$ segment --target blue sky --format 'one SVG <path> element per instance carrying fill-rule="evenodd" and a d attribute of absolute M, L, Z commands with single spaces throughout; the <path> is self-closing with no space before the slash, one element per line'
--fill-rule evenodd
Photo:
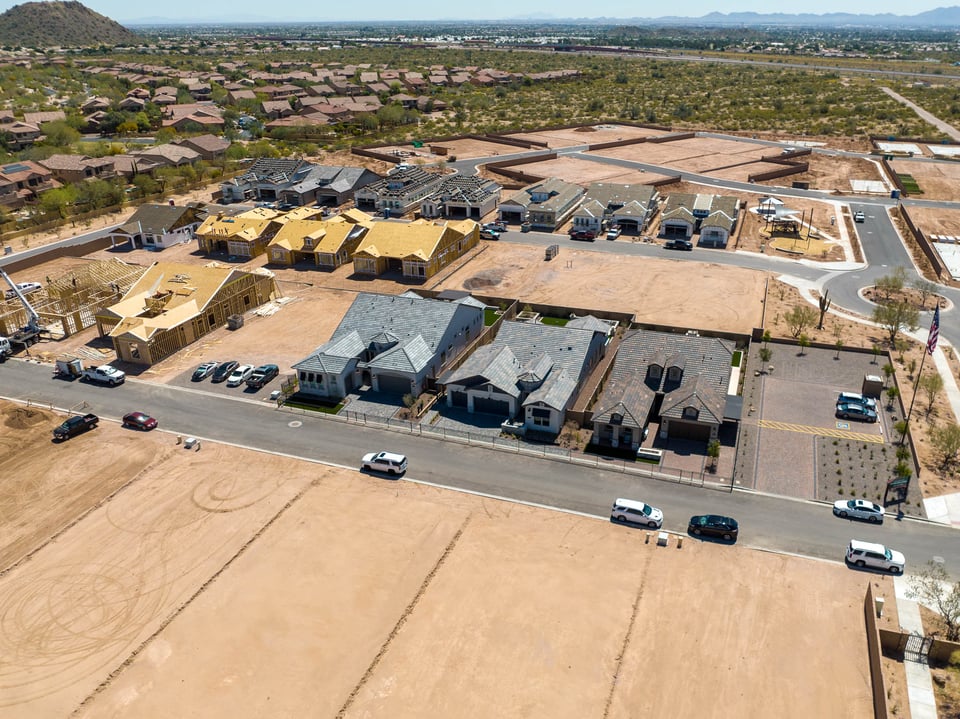
<path fill-rule="evenodd" d="M 489 0 L 481 5 L 452 3 L 447 0 L 423 0 L 411 3 L 398 3 L 393 0 L 369 0 L 361 6 L 345 2 L 328 2 L 317 4 L 287 2 L 278 7 L 262 0 L 232 0 L 216 4 L 185 0 L 165 0 L 158 2 L 119 0 L 80 0 L 91 10 L 123 23 L 134 23 L 142 19 L 166 18 L 179 22 L 279 21 L 309 21 L 475 19 L 483 20 L 525 17 L 565 18 L 586 17 L 657 17 L 669 14 L 696 18 L 711 12 L 792 12 L 826 13 L 832 12 L 914 14 L 949 5 L 941 0 L 906 4 L 889 0 L 878 0 L 868 5 L 859 0 L 811 0 L 789 8 L 763 0 L 739 0 L 734 4 L 719 4 L 712 0 L 692 0 L 678 5 L 638 3 L 634 0 L 612 0 L 600 3 L 592 3 L 579 0 L 554 0 L 550 3 L 518 5 L 510 0 Z M 22 3 L 0 0 L 0 12 Z"/>

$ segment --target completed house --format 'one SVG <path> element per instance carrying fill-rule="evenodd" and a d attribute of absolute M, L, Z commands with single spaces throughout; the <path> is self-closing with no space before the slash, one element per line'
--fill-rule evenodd
<path fill-rule="evenodd" d="M 241 175 L 221 184 L 222 201 L 226 203 L 254 200 L 283 203 L 300 206 L 316 203 L 339 205 L 352 199 L 356 190 L 380 179 L 377 174 L 359 167 L 317 165 L 301 160 L 270 158 L 259 158 Z"/>
<path fill-rule="evenodd" d="M 611 183 L 593 183 L 588 187 L 580 206 L 573 215 L 572 228 L 578 231 L 588 231 L 598 234 L 607 227 L 618 225 L 626 232 L 639 235 L 646 227 L 654 212 L 659 194 L 657 188 L 649 185 L 627 185 Z"/>
<path fill-rule="evenodd" d="M 501 221 L 509 223 L 529 223 L 533 229 L 538 229 L 552 232 L 569 219 L 577 207 L 584 192 L 580 187 L 556 178 L 549 178 L 516 193 L 500 204 L 499 213 Z"/>
<path fill-rule="evenodd" d="M 98 312 L 96 318 L 99 335 L 111 339 L 119 360 L 142 365 L 151 365 L 187 346 L 201 337 L 226 324 L 228 316 L 249 311 L 275 298 L 278 292 L 273 276 L 230 268 L 177 263 L 154 263 L 130 288 L 119 302 Z"/>
<path fill-rule="evenodd" d="M 478 337 L 484 326 L 484 309 L 473 303 L 453 302 L 415 297 L 359 293 L 329 340 L 293 366 L 297 372 L 300 395 L 330 401 L 338 401 L 355 389 L 365 386 L 381 392 L 420 395 L 428 380 L 432 380 L 457 359 L 467 345 Z"/>
<path fill-rule="evenodd" d="M 177 206 L 166 204 L 146 204 L 137 208 L 124 224 L 112 230 L 109 235 L 115 246 L 129 241 L 131 248 L 162 249 L 180 243 L 192 241 L 194 232 L 201 224 L 200 214 L 196 205 Z"/>
<path fill-rule="evenodd" d="M 736 226 L 740 208 L 740 201 L 736 197 L 704 194 L 676 193 L 668 196 L 661 215 L 660 236 L 668 238 L 681 238 L 690 239 L 695 233 L 700 233 L 700 244 L 706 246 L 725 247 Z"/>
<path fill-rule="evenodd" d="M 437 222 L 419 220 L 409 223 L 387 222 L 373 222 L 354 253 L 354 269 L 360 275 L 380 275 L 389 271 L 401 271 L 404 278 L 423 280 L 429 278 L 464 254 L 479 242 L 479 225 L 470 219 L 457 222 Z"/>
<path fill-rule="evenodd" d="M 637 449 L 642 441 L 643 431 L 649 422 L 659 422 L 659 436 L 708 441 L 716 439 L 725 420 L 739 420 L 737 388 L 730 386 L 735 345 L 732 341 L 718 338 L 636 330 L 627 334 L 621 342 L 607 383 L 593 410 L 593 444 L 617 448 Z M 731 395 L 734 399 L 728 411 L 727 404 Z"/>
<path fill-rule="evenodd" d="M 75 183 L 93 179 L 109 179 L 116 176 L 113 159 L 109 157 L 94 158 L 83 155 L 61 154 L 54 154 L 38 163 L 49 170 L 60 182 Z"/>
<path fill-rule="evenodd" d="M 583 382 L 604 354 L 609 328 L 602 323 L 595 327 L 584 321 L 581 326 L 565 327 L 523 322 L 505 321 L 493 342 L 476 350 L 461 366 L 443 376 L 440 381 L 446 388 L 448 406 L 465 408 L 469 413 L 478 412 L 505 416 L 508 424 L 518 425 L 521 433 L 534 432 L 558 434 L 563 426 L 566 410 L 572 405 Z"/>
<path fill-rule="evenodd" d="M 0 166 L 0 206 L 6 210 L 21 209 L 24 205 L 35 203 L 42 192 L 62 186 L 54 178 L 52 174 L 48 169 L 37 163 L 27 160 Z"/>

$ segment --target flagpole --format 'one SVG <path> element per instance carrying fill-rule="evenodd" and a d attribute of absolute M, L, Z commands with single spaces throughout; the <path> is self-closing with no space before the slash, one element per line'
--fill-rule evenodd
<path fill-rule="evenodd" d="M 904 430 L 899 442 L 901 446 L 905 443 L 905 439 L 908 432 L 913 409 L 916 398 L 926 356 L 933 353 L 935 349 L 939 332 L 939 323 L 938 319 L 939 307 L 939 296 L 934 296 L 936 303 L 935 314 L 931 324 L 930 331 L 926 345 L 924 347 L 920 365 L 915 381 L 911 401 L 904 424 Z M 934 333 L 936 329 L 936 336 Z"/>

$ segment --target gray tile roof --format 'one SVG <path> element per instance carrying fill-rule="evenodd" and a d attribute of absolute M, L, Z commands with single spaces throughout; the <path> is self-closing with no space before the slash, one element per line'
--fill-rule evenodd
<path fill-rule="evenodd" d="M 551 373 L 539 388 L 530 393 L 524 402 L 524 406 L 540 403 L 544 404 L 553 409 L 564 410 L 569 403 L 576 389 L 578 382 L 577 378 L 573 377 L 565 370 Z"/>
<path fill-rule="evenodd" d="M 647 208 L 658 193 L 657 188 L 650 185 L 606 183 L 601 182 L 589 184 L 584 197 L 584 205 L 591 200 L 611 212 L 616 211 L 621 214 L 620 208 L 624 207 L 632 203 Z"/>
<path fill-rule="evenodd" d="M 376 345 L 392 345 L 371 360 L 367 366 L 400 371 L 419 372 L 430 364 L 440 349 L 439 344 L 455 320 L 466 326 L 479 310 L 470 306 L 426 298 L 359 293 L 328 342 L 322 345 L 293 367 L 310 371 L 322 371 L 322 362 L 331 362 L 330 357 L 339 356 L 348 359 L 360 356 L 366 349 Z"/>
<path fill-rule="evenodd" d="M 147 204 L 139 207 L 117 231 L 131 235 L 142 234 L 161 234 L 184 223 L 188 224 L 197 221 L 195 208 L 187 206 L 173 206 L 166 204 Z"/>
<path fill-rule="evenodd" d="M 647 419 L 655 394 L 659 392 L 665 395 L 661 411 L 661 415 L 679 417 L 685 402 L 694 401 L 701 412 L 701 421 L 712 421 L 703 415 L 703 410 L 722 419 L 724 402 L 731 372 L 731 359 L 736 346 L 733 341 L 717 338 L 637 330 L 626 335 L 620 345 L 607 385 L 595 407 L 594 422 L 608 422 L 613 413 L 621 414 L 642 423 Z M 679 367 L 683 373 L 679 382 L 668 380 L 669 367 Z M 649 367 L 655 364 L 664 369 L 656 380 L 648 375 Z M 663 414 L 669 409 L 678 408 L 675 415 Z"/>
<path fill-rule="evenodd" d="M 492 344 L 496 346 L 504 345 L 509 346 L 518 360 L 524 365 L 546 353 L 558 367 L 565 369 L 572 375 L 579 378 L 587 361 L 594 331 L 549 325 L 525 323 L 505 320 Z"/>
<path fill-rule="evenodd" d="M 607 335 L 611 330 L 611 326 L 594 316 L 590 314 L 572 319 L 566 324 L 566 328 L 584 329 L 602 332 Z"/>
<path fill-rule="evenodd" d="M 666 395 L 661 407 L 661 416 L 673 419 L 684 419 L 683 411 L 687 407 L 694 407 L 699 411 L 698 421 L 708 423 L 719 424 L 723 422 L 726 394 L 726 388 L 721 388 L 712 383 L 705 376 L 699 376 L 688 382 L 684 382 L 680 387 Z"/>
<path fill-rule="evenodd" d="M 509 347 L 490 344 L 479 348 L 458 368 L 447 373 L 440 381 L 444 384 L 456 384 L 471 387 L 489 383 L 499 391 L 515 398 L 520 396 L 521 392 L 516 380 L 523 368 Z"/>

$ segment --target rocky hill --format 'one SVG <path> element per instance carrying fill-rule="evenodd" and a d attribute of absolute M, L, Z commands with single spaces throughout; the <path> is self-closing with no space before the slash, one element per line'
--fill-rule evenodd
<path fill-rule="evenodd" d="M 21 47 L 69 47 L 129 45 L 139 43 L 140 39 L 137 35 L 116 22 L 89 9 L 79 2 L 58 2 L 27 2 L 13 7 L 0 15 L 0 46 Z"/>

